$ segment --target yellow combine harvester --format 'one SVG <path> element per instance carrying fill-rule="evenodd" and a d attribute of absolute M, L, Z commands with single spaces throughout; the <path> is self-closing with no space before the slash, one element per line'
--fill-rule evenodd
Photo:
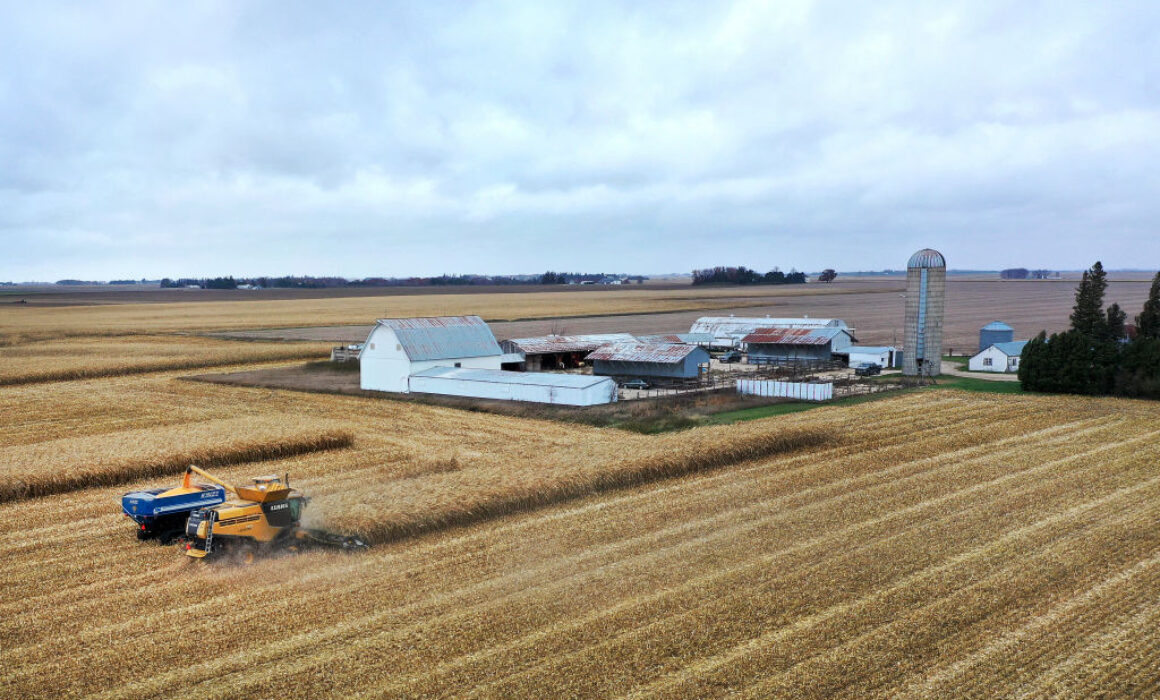
<path fill-rule="evenodd" d="M 277 549 L 295 550 L 312 547 L 325 547 L 353 550 L 365 549 L 368 545 L 357 538 L 300 527 L 300 519 L 309 499 L 288 485 L 288 477 L 269 476 L 253 478 L 250 486 L 233 486 L 194 466 L 190 466 L 186 472 L 184 486 L 189 488 L 191 475 L 195 473 L 227 490 L 234 496 L 223 503 L 191 512 L 185 527 L 185 553 L 190 557 L 203 558 L 227 553 L 239 555 L 246 562 L 252 561 L 256 555 Z"/>

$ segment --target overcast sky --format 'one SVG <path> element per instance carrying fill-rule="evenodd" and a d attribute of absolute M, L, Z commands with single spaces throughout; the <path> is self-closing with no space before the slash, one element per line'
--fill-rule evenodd
<path fill-rule="evenodd" d="M 900 268 L 918 247 L 938 247 L 952 268 L 1053 267 L 1160 267 L 1160 2 L 1137 2 L 890 2 L 455 2 L 23 2 L 0 0 L 0 280 L 329 273 L 351 277 L 570 270 L 655 273 L 724 264 L 811 270 Z"/>

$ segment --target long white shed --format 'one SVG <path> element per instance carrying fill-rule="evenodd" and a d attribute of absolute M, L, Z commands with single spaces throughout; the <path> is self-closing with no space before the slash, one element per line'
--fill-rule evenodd
<path fill-rule="evenodd" d="M 609 403 L 617 400 L 617 385 L 611 378 L 586 375 L 516 372 L 512 371 L 445 367 L 433 367 L 413 374 L 409 379 L 410 392 L 492 399 L 522 401 L 575 406 L 586 406 Z"/>

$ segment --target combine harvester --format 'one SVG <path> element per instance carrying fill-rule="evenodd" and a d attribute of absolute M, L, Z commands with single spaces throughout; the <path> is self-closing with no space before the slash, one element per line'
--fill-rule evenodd
<path fill-rule="evenodd" d="M 139 538 L 145 532 L 163 532 L 162 544 L 182 535 L 186 538 L 185 553 L 194 558 L 218 557 L 223 554 L 237 554 L 244 563 L 252 562 L 256 555 L 279 550 L 296 551 L 317 547 L 356 550 L 366 549 L 368 545 L 356 537 L 334 534 L 322 530 L 300 527 L 301 514 L 310 500 L 288 485 L 288 475 L 284 480 L 276 476 L 255 477 L 251 486 L 234 486 L 192 465 L 186 471 L 181 488 L 130 493 L 123 496 L 123 510 L 140 525 Z M 194 473 L 212 482 L 214 486 L 190 484 Z M 175 536 L 172 527 L 179 517 L 181 525 Z M 150 519 L 166 518 L 161 526 Z M 234 499 L 226 500 L 226 492 L 233 494 Z"/>

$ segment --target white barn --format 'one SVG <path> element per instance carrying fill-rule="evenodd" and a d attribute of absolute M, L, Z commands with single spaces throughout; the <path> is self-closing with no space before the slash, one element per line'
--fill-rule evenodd
<path fill-rule="evenodd" d="M 968 367 L 971 371 L 990 372 L 1017 372 L 1022 351 L 1028 341 L 1015 341 L 1009 342 L 995 343 L 970 358 L 968 362 Z"/>
<path fill-rule="evenodd" d="M 443 367 L 500 370 L 503 354 L 491 330 L 479 316 L 459 316 L 455 317 L 435 317 L 380 319 L 369 335 L 359 356 L 361 370 L 360 383 L 361 389 L 405 393 L 409 391 L 409 377 L 432 367 Z"/>

